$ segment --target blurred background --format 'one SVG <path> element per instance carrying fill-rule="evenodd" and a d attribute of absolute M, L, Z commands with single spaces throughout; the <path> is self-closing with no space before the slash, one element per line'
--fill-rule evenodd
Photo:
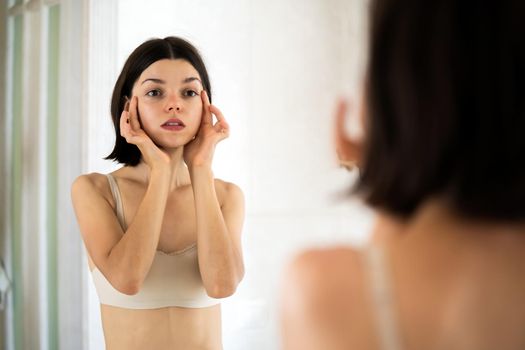
<path fill-rule="evenodd" d="M 90 172 L 110 172 L 119 166 L 103 159 L 112 149 L 114 134 L 109 112 L 111 91 L 125 60 L 134 48 L 149 38 L 173 35 L 188 39 L 202 52 L 211 78 L 214 103 L 222 110 L 231 126 L 231 137 L 218 146 L 214 162 L 215 176 L 239 184 L 245 193 L 247 210 L 243 236 L 246 275 L 236 294 L 223 302 L 224 350 L 266 350 L 279 348 L 279 288 L 284 267 L 300 249 L 341 244 L 361 245 L 366 241 L 373 214 L 355 198 L 337 199 L 351 184 L 355 175 L 338 167 L 331 140 L 333 114 L 338 97 L 359 97 L 366 50 L 366 0 L 191 0 L 2 0 L 0 7 L 0 201 L 0 350 L 43 349 L 99 350 L 104 348 L 98 301 L 90 276 L 82 243 L 70 201 L 70 185 L 76 176 Z M 348 125 L 349 131 L 355 131 L 357 125 Z"/>

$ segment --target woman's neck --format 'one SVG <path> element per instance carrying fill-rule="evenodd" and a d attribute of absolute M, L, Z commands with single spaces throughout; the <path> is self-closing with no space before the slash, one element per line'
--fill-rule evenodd
<path fill-rule="evenodd" d="M 170 159 L 170 166 L 171 176 L 170 187 L 170 191 L 174 190 L 181 186 L 188 185 L 190 181 L 189 171 L 184 161 L 183 154 L 183 147 L 172 149 L 163 149 L 163 151 L 169 155 Z M 139 164 L 135 168 L 141 178 L 146 184 L 149 183 L 151 169 L 142 159 Z"/>
<path fill-rule="evenodd" d="M 390 240 L 396 240 L 402 235 L 421 235 L 443 239 L 449 239 L 454 237 L 469 238 L 473 233 L 478 240 L 489 238 L 492 241 L 504 241 L 514 237 L 522 237 L 525 233 L 525 223 L 506 223 L 498 222 L 482 218 L 476 219 L 470 219 L 462 216 L 453 211 L 445 200 L 435 198 L 424 203 L 410 218 L 404 219 L 396 217 L 391 214 L 383 212 L 378 213 L 373 236 L 374 242 L 382 242 Z"/>

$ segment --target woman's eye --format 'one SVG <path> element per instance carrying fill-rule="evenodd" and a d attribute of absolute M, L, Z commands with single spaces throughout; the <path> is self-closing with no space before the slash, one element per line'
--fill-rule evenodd
<path fill-rule="evenodd" d="M 151 97 L 155 97 L 160 96 L 161 92 L 160 91 L 155 89 L 156 90 L 152 90 L 148 92 L 147 93 L 146 95 Z"/>
<path fill-rule="evenodd" d="M 191 90 L 186 90 L 184 94 L 184 95 L 189 97 L 193 97 L 199 94 L 195 91 Z"/>

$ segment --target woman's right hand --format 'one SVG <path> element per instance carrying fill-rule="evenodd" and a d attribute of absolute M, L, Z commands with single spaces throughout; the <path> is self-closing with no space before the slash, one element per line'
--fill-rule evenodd
<path fill-rule="evenodd" d="M 138 117 L 138 98 L 134 95 L 131 100 L 126 102 L 125 106 L 120 118 L 120 135 L 125 138 L 128 143 L 136 145 L 139 149 L 142 155 L 143 160 L 151 169 L 168 166 L 170 163 L 170 159 L 169 155 L 160 149 L 145 132 L 141 127 Z"/>

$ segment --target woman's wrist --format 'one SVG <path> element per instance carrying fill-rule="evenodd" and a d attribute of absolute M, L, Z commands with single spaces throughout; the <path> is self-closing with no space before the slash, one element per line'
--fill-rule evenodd
<path fill-rule="evenodd" d="M 188 168 L 190 171 L 191 172 L 193 171 L 198 172 L 211 171 L 212 167 L 211 168 L 211 164 L 207 163 L 201 163 L 199 164 L 192 164 L 188 166 Z"/>
<path fill-rule="evenodd" d="M 171 176 L 170 171 L 170 167 L 167 165 L 159 164 L 161 165 L 155 165 L 151 167 L 150 176 L 150 180 L 156 178 L 154 179 L 169 181 Z"/>
<path fill-rule="evenodd" d="M 212 171 L 211 164 L 208 164 L 204 163 L 202 164 L 192 164 L 188 166 L 188 169 L 191 177 L 200 176 L 208 176 L 206 175 L 213 177 L 213 173 Z"/>

